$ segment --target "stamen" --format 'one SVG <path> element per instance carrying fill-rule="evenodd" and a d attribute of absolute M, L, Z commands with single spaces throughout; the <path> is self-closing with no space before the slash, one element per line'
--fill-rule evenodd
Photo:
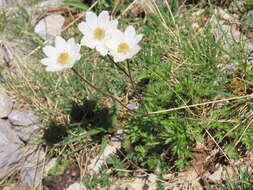
<path fill-rule="evenodd" d="M 123 42 L 124 43 L 121 43 L 118 45 L 118 49 L 117 49 L 119 53 L 123 53 L 123 54 L 127 53 L 130 47 L 129 46 L 127 43 Z"/>
<path fill-rule="evenodd" d="M 93 33 L 96 39 L 100 40 L 104 38 L 105 36 L 105 30 L 101 28 L 100 29 L 99 27 L 95 29 Z"/>
<path fill-rule="evenodd" d="M 57 61 L 61 64 L 66 65 L 64 64 L 69 64 L 70 60 L 70 56 L 69 53 L 65 52 L 61 53 L 58 57 Z"/>

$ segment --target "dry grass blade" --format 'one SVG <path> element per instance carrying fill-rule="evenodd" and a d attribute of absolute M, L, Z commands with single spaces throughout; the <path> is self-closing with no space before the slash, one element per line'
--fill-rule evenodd
<path fill-rule="evenodd" d="M 249 94 L 251 95 L 239 96 L 237 96 L 232 98 L 228 98 L 219 100 L 210 101 L 197 104 L 195 104 L 187 106 L 183 106 L 175 108 L 174 108 L 163 110 L 152 112 L 147 113 L 149 114 L 149 115 L 162 113 L 166 113 L 175 111 L 185 109 L 196 107 L 206 105 L 218 103 L 229 101 L 242 99 L 249 98 L 253 98 L 253 94 Z"/>

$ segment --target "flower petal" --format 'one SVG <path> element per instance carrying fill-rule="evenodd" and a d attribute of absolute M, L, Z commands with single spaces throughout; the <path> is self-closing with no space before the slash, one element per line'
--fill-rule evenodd
<path fill-rule="evenodd" d="M 136 45 L 131 51 L 129 55 L 129 58 L 131 58 L 135 55 L 141 50 L 140 46 Z"/>
<path fill-rule="evenodd" d="M 135 40 L 135 42 L 136 44 L 140 42 L 143 37 L 143 34 L 138 34 L 140 35 L 136 35 Z"/>
<path fill-rule="evenodd" d="M 124 35 L 128 37 L 129 38 L 133 38 L 136 34 L 136 32 L 133 26 L 128 26 L 125 30 Z"/>
<path fill-rule="evenodd" d="M 98 23 L 98 19 L 96 14 L 92 12 L 88 11 L 87 13 L 86 11 L 86 21 L 90 28 L 92 28 L 96 27 Z"/>
<path fill-rule="evenodd" d="M 97 45 L 96 48 L 96 50 L 103 56 L 107 55 L 108 51 L 106 47 L 105 47 L 100 44 L 101 45 Z"/>
<path fill-rule="evenodd" d="M 108 11 L 103 11 L 99 14 L 98 19 L 98 25 L 101 25 L 105 23 L 108 23 L 110 20 Z"/>
<path fill-rule="evenodd" d="M 94 42 L 94 39 L 85 37 L 84 36 L 81 40 L 81 45 L 87 46 L 88 47 L 92 49 L 94 49 L 96 45 Z"/>
<path fill-rule="evenodd" d="M 44 52 L 46 56 L 51 57 L 53 57 L 57 55 L 57 51 L 55 47 L 51 46 L 46 46 L 43 48 L 43 52 Z"/>
<path fill-rule="evenodd" d="M 55 38 L 55 45 L 56 49 L 60 51 L 64 49 L 65 49 L 66 45 L 66 42 L 62 37 L 58 36 Z"/>
<path fill-rule="evenodd" d="M 111 22 L 111 28 L 113 29 L 117 29 L 118 21 L 117 19 L 113 20 Z"/>
<path fill-rule="evenodd" d="M 63 67 L 55 66 L 48 66 L 48 68 L 47 66 L 45 70 L 48 72 L 53 72 L 60 71 L 64 69 Z"/>
<path fill-rule="evenodd" d="M 81 32 L 82 33 L 85 35 L 91 31 L 89 30 L 91 30 L 86 22 L 81 22 L 78 26 L 78 28 Z"/>
<path fill-rule="evenodd" d="M 52 61 L 53 60 L 49 58 L 45 58 L 41 60 L 40 59 L 41 64 L 46 65 L 51 65 Z"/>

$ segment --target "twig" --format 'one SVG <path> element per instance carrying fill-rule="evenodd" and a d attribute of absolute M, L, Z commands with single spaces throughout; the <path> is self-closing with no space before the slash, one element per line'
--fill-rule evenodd
<path fill-rule="evenodd" d="M 211 104 L 223 102 L 228 101 L 241 99 L 246 98 L 253 98 L 253 94 L 249 94 L 251 95 L 239 96 L 238 96 L 231 98 L 230 98 L 219 100 L 210 101 L 197 104 L 196 104 L 185 106 L 178 107 L 164 110 L 163 110 L 152 112 L 147 113 L 150 115 L 153 114 L 166 113 L 179 110 L 183 109 L 187 109 L 189 108 L 201 106 Z"/>
<path fill-rule="evenodd" d="M 230 159 L 229 158 L 219 145 L 213 137 L 209 132 L 209 131 L 205 129 L 206 132 L 210 137 L 216 145 L 218 148 L 223 154 L 230 163 Z"/>
<path fill-rule="evenodd" d="M 234 147 L 236 147 L 238 145 L 242 138 L 245 133 L 250 126 L 253 126 L 252 123 L 253 125 L 253 119 L 252 119 L 245 128 L 242 134 L 236 143 L 235 143 Z"/>

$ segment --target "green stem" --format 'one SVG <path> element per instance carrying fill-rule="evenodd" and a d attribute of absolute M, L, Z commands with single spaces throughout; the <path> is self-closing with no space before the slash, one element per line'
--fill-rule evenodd
<path fill-rule="evenodd" d="M 109 55 L 108 56 L 109 58 L 113 65 L 114 65 L 120 70 L 128 77 L 130 78 L 129 74 L 126 72 L 124 68 L 123 68 L 115 62 L 114 62 L 113 58 Z"/>
<path fill-rule="evenodd" d="M 82 81 L 86 83 L 94 89 L 105 96 L 107 96 L 111 98 L 112 99 L 117 102 L 129 111 L 132 112 L 137 112 L 135 111 L 130 109 L 119 100 L 110 93 L 106 93 L 101 90 L 95 86 L 87 80 L 82 76 L 73 68 L 70 69 L 82 80 Z"/>

